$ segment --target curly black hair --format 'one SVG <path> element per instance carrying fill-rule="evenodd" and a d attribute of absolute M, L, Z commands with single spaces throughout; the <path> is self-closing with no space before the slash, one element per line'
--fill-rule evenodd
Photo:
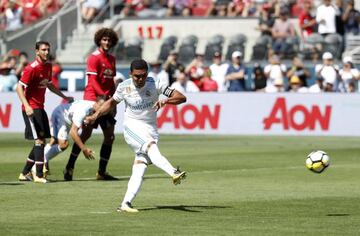
<path fill-rule="evenodd" d="M 113 29 L 109 28 L 102 28 L 97 31 L 96 32 L 94 36 L 94 41 L 95 43 L 99 48 L 101 40 L 104 37 L 109 37 L 109 38 L 111 42 L 111 47 L 114 47 L 117 43 L 119 39 L 119 38 L 117 34 Z"/>

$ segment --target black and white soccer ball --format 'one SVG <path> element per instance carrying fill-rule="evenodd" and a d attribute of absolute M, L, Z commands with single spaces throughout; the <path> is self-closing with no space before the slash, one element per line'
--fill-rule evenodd
<path fill-rule="evenodd" d="M 330 159 L 329 155 L 326 152 L 319 150 L 311 152 L 307 157 L 306 162 L 306 167 L 311 171 L 317 173 L 322 173 L 330 164 Z"/>

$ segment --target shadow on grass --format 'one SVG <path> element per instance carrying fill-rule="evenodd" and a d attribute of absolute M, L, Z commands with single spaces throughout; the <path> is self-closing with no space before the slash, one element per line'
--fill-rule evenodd
<path fill-rule="evenodd" d="M 332 213 L 325 215 L 327 216 L 332 216 L 339 217 L 346 216 L 350 216 L 350 214 L 344 213 L 337 213 L 331 214 Z"/>
<path fill-rule="evenodd" d="M 181 211 L 198 213 L 201 212 L 203 212 L 203 210 L 215 209 L 232 208 L 228 206 L 214 206 L 196 205 L 179 205 L 177 206 L 159 206 L 148 208 L 143 208 L 138 210 L 144 211 L 159 210 L 168 210 L 166 209 Z"/>
<path fill-rule="evenodd" d="M 0 182 L 0 187 L 1 185 L 10 186 L 14 186 L 23 185 L 26 183 L 22 183 L 8 182 Z"/>
<path fill-rule="evenodd" d="M 115 177 L 119 179 L 113 180 L 96 180 L 96 178 L 85 178 L 73 179 L 72 181 L 68 181 L 61 179 L 49 179 L 49 183 L 53 183 L 70 182 L 85 182 L 89 181 L 104 182 L 124 181 L 127 181 L 131 178 L 129 177 Z M 151 179 L 167 179 L 170 177 L 162 176 L 150 176 L 148 177 L 144 177 L 144 180 Z"/>

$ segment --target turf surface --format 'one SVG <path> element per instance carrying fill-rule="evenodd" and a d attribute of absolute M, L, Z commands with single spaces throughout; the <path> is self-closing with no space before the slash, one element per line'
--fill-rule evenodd
<path fill-rule="evenodd" d="M 360 235 L 360 171 L 359 138 L 309 137 L 182 136 L 161 136 L 160 150 L 175 165 L 179 165 L 188 172 L 188 178 L 180 186 L 173 186 L 170 178 L 153 166 L 148 169 L 141 191 L 133 204 L 141 211 L 137 214 L 124 214 L 115 211 L 125 192 L 134 155 L 124 142 L 121 134 L 117 136 L 108 170 L 114 175 L 121 177 L 119 181 L 104 182 L 95 180 L 95 175 L 98 165 L 97 161 L 88 161 L 81 155 L 75 169 L 74 182 L 63 182 L 62 171 L 67 161 L 70 148 L 51 162 L 52 182 L 48 184 L 39 184 L 18 182 L 17 178 L 32 144 L 23 140 L 21 134 L 0 134 L 0 235 Z M 314 174 L 306 169 L 304 164 L 307 153 L 316 149 L 327 151 L 332 161 L 330 166 L 323 174 Z M 101 136 L 95 134 L 88 144 L 98 155 L 101 142 Z"/>

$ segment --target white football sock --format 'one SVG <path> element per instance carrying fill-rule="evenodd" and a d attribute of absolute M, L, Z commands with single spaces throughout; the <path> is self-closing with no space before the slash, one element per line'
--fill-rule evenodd
<path fill-rule="evenodd" d="M 131 203 L 139 191 L 143 180 L 143 177 L 147 167 L 147 165 L 143 163 L 138 163 L 140 164 L 134 164 L 132 168 L 132 173 L 129 181 L 128 184 L 127 190 L 122 203 L 123 204 L 127 202 L 129 202 Z"/>
<path fill-rule="evenodd" d="M 63 151 L 60 148 L 58 144 L 55 144 L 51 146 L 48 144 L 45 146 L 44 153 L 45 159 L 44 157 L 45 162 L 47 162 L 54 158 L 57 155 L 61 152 Z"/>
<path fill-rule="evenodd" d="M 176 170 L 170 163 L 160 152 L 156 144 L 152 144 L 148 150 L 148 156 L 153 164 L 165 172 L 169 175 L 172 176 Z"/>

